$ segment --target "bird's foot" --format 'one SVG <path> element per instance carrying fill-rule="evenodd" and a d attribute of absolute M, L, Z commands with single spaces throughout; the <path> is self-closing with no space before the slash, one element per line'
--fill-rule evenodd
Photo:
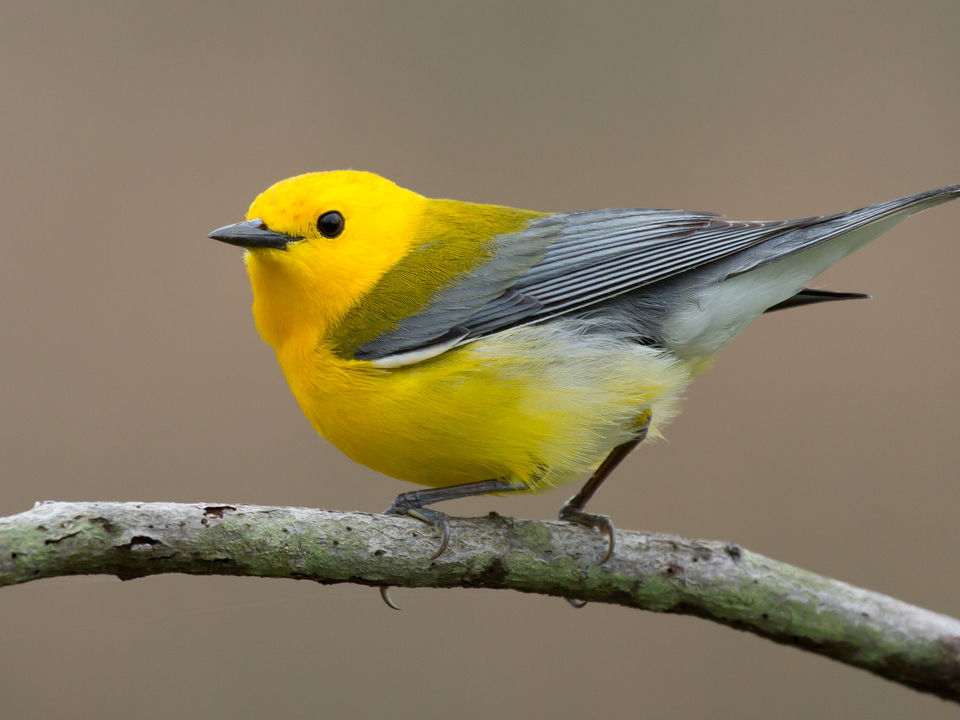
<path fill-rule="evenodd" d="M 608 547 L 606 553 L 599 564 L 603 565 L 613 556 L 616 546 L 616 532 L 612 522 L 609 517 L 605 515 L 588 513 L 568 502 L 560 509 L 559 519 L 580 524 L 589 527 L 597 529 L 608 538 Z"/>
<path fill-rule="evenodd" d="M 449 543 L 450 534 L 449 527 L 449 518 L 445 513 L 425 508 L 421 505 L 422 501 L 416 492 L 400 494 L 383 513 L 389 515 L 408 515 L 431 525 L 441 532 L 441 540 L 439 548 L 428 560 L 432 561 L 444 553 Z M 386 604 L 393 609 L 400 610 L 401 608 L 394 604 L 389 595 L 389 586 L 381 586 L 380 591 L 381 597 Z"/>
<path fill-rule="evenodd" d="M 422 507 L 422 501 L 418 492 L 400 494 L 383 513 L 389 515 L 408 515 L 418 519 L 437 529 L 441 535 L 441 540 L 439 548 L 428 560 L 433 561 L 442 555 L 448 546 L 450 537 L 449 522 L 448 516 L 442 512 Z"/>
<path fill-rule="evenodd" d="M 418 519 L 434 527 L 440 532 L 441 540 L 439 548 L 428 560 L 435 560 L 442 555 L 448 546 L 450 538 L 449 519 L 445 513 L 425 508 L 424 505 L 455 499 L 492 493 L 513 492 L 519 489 L 514 484 L 504 480 L 488 480 L 406 493 L 398 495 L 384 513 L 388 515 L 408 515 Z M 388 588 L 384 587 L 381 591 L 381 595 L 386 603 L 395 609 L 399 609 L 389 600 Z"/>

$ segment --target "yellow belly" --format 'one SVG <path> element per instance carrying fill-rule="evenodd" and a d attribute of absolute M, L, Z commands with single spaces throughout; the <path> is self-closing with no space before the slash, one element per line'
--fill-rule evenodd
<path fill-rule="evenodd" d="M 355 461 L 397 479 L 435 487 L 502 478 L 536 491 L 581 477 L 593 470 L 612 448 L 630 438 L 638 414 L 652 408 L 655 422 L 663 420 L 678 392 L 689 382 L 694 368 L 662 350 L 642 346 L 610 333 L 583 334 L 583 321 L 557 321 L 515 329 L 471 343 L 424 362 L 394 369 L 378 369 L 365 362 L 342 361 L 323 351 L 278 356 L 297 401 L 317 431 Z"/>

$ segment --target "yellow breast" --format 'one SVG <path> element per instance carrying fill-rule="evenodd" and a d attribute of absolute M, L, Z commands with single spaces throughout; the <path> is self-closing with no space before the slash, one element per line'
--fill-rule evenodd
<path fill-rule="evenodd" d="M 303 411 L 318 432 L 355 461 L 396 478 L 436 487 L 489 479 L 506 479 L 538 491 L 579 478 L 591 471 L 613 447 L 633 437 L 635 417 L 651 407 L 658 421 L 668 416 L 671 403 L 690 378 L 691 369 L 663 352 L 615 337 L 583 336 L 582 321 L 565 320 L 511 330 L 464 346 L 418 365 L 388 370 L 373 368 L 369 363 L 339 360 L 326 353 L 279 355 L 282 368 Z"/>

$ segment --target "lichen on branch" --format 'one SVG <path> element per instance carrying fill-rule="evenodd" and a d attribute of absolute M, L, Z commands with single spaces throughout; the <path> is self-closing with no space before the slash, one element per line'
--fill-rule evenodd
<path fill-rule="evenodd" d="M 607 541 L 591 530 L 570 523 L 526 521 L 492 515 L 481 518 L 451 518 L 452 543 L 440 558 L 430 561 L 438 539 L 423 523 L 407 517 L 250 505 L 147 503 L 45 503 L 17 515 L 0 519 L 0 587 L 64 575 L 109 574 L 125 579 L 168 573 L 257 576 L 382 586 L 417 587 L 474 587 L 509 589 L 655 611 L 694 615 L 830 657 L 922 691 L 960 703 L 960 621 L 770 559 L 728 543 L 685 539 L 661 534 L 619 531 L 616 555 L 605 565 L 598 565 Z"/>

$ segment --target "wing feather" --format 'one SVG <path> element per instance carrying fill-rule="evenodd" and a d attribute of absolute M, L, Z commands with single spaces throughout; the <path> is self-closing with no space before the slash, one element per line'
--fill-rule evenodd
<path fill-rule="evenodd" d="M 520 230 L 493 237 L 486 248 L 490 260 L 436 292 L 425 309 L 401 321 L 397 329 L 360 346 L 354 357 L 380 361 L 395 354 L 422 359 L 460 344 L 517 326 L 588 308 L 655 283 L 709 265 L 726 278 L 750 270 L 909 208 L 912 212 L 960 195 L 960 187 L 955 186 L 879 204 L 850 213 L 773 222 L 732 222 L 715 213 L 638 209 L 599 210 L 547 215 L 534 218 Z M 451 346 L 451 337 L 460 338 Z"/>
<path fill-rule="evenodd" d="M 434 346 L 448 348 L 451 329 L 456 328 L 460 343 L 601 301 L 730 254 L 761 241 L 787 227 L 786 223 L 733 223 L 716 214 L 646 209 L 618 209 L 555 214 L 533 219 L 523 230 L 492 238 L 489 261 L 437 292 L 424 310 L 402 320 L 397 328 L 362 345 L 354 354 L 357 359 L 380 360 L 391 355 L 424 356 L 419 351 Z"/>

